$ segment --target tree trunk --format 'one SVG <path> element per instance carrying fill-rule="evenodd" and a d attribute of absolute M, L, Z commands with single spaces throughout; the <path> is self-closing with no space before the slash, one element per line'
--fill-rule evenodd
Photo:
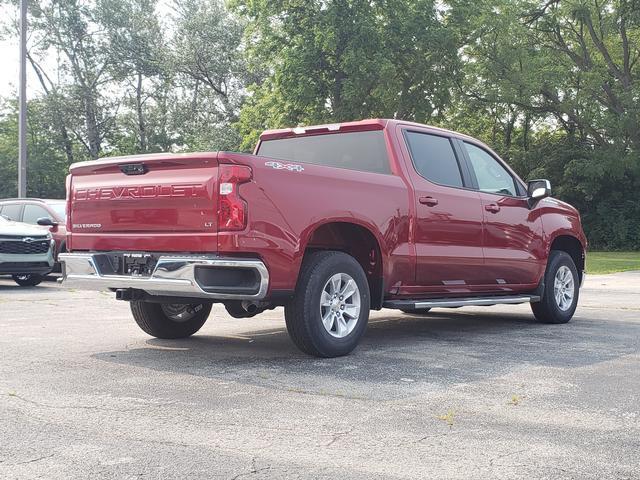
<path fill-rule="evenodd" d="M 85 88 L 83 97 L 85 113 L 85 123 L 87 135 L 88 152 L 92 159 L 98 159 L 101 151 L 101 140 L 97 121 L 95 100 L 93 92 Z"/>
<path fill-rule="evenodd" d="M 530 116 L 529 112 L 525 112 L 525 116 L 523 128 L 523 149 L 526 153 L 529 149 L 529 142 L 530 120 Z"/>
<path fill-rule="evenodd" d="M 147 138 L 146 125 L 144 119 L 143 109 L 142 94 L 142 84 L 143 79 L 142 75 L 139 71 L 137 75 L 136 96 L 136 107 L 138 120 L 139 138 L 139 142 L 140 152 L 147 152 Z"/>

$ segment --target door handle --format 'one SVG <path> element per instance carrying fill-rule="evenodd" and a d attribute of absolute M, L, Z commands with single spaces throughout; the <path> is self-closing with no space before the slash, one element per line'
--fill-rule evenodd
<path fill-rule="evenodd" d="M 438 200 L 430 196 L 425 196 L 423 197 L 419 197 L 419 202 L 422 204 L 429 206 L 434 206 L 438 204 Z"/>
<path fill-rule="evenodd" d="M 490 211 L 488 212 L 496 213 L 500 211 L 500 206 L 494 203 L 492 204 L 485 205 L 485 210 Z"/>

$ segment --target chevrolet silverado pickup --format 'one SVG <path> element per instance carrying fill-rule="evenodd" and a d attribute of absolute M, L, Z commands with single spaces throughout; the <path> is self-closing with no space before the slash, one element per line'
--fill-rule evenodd
<path fill-rule="evenodd" d="M 253 154 L 221 152 L 209 153 L 159 154 L 104 159 L 72 165 L 67 180 L 67 253 L 62 253 L 63 283 L 71 287 L 114 291 L 117 299 L 128 301 L 135 321 L 147 334 L 160 338 L 184 338 L 197 332 L 207 320 L 213 303 L 222 303 L 230 316 L 249 317 L 283 305 L 286 326 L 295 345 L 308 354 L 324 357 L 344 356 L 355 348 L 366 329 L 370 309 L 393 308 L 415 316 L 427 313 L 431 308 L 530 303 L 536 320 L 546 323 L 567 323 L 574 314 L 584 273 L 586 241 L 577 209 L 552 197 L 548 180 L 522 181 L 504 161 L 482 142 L 455 132 L 404 121 L 375 119 L 347 123 L 264 131 Z"/>

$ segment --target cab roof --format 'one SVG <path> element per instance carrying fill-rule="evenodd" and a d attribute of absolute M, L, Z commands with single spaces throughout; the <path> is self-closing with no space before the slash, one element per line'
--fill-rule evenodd
<path fill-rule="evenodd" d="M 453 131 L 433 126 L 395 119 L 385 119 L 375 118 L 357 121 L 307 126 L 302 126 L 290 128 L 265 130 L 260 136 L 260 140 L 269 140 L 333 132 L 351 132 L 377 130 L 381 130 L 398 125 L 411 126 L 425 128 L 436 131 L 463 138 L 473 138 L 466 135 Z"/>

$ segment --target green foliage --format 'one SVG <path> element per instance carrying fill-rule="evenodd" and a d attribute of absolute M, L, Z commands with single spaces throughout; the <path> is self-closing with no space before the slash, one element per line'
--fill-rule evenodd
<path fill-rule="evenodd" d="M 222 3 L 214 0 L 176 0 L 174 18 L 176 29 L 172 46 L 170 67 L 176 74 L 184 95 L 176 106 L 173 125 L 180 142 L 195 150 L 237 149 L 240 139 L 232 125 L 236 120 L 245 95 L 244 86 L 249 77 L 243 52 L 243 25 L 238 19 L 228 12 Z"/>
<path fill-rule="evenodd" d="M 5 197 L 14 197 L 17 193 L 17 169 L 18 147 L 16 139 L 18 134 L 18 118 L 14 111 L 3 114 L 0 118 L 0 198 Z"/>
<path fill-rule="evenodd" d="M 587 270 L 588 274 L 603 274 L 633 270 L 640 270 L 640 253 L 636 252 L 588 252 L 587 259 Z"/>
<path fill-rule="evenodd" d="M 435 1 L 429 0 L 388 0 L 377 2 L 365 0 L 304 1 L 298 0 L 265 0 L 249 1 L 237 0 L 231 5 L 249 20 L 247 37 L 251 41 L 248 53 L 252 65 L 268 66 L 270 76 L 263 82 L 257 82 L 250 87 L 251 95 L 242 111 L 238 127 L 244 138 L 243 149 L 250 149 L 260 131 L 266 126 L 273 127 L 344 121 L 372 117 L 396 117 L 424 122 L 440 116 L 449 102 L 458 64 L 455 37 L 438 18 Z"/>
<path fill-rule="evenodd" d="M 44 101 L 31 101 L 28 108 L 29 122 L 27 136 L 27 146 L 30 153 L 28 165 L 28 179 L 27 192 L 29 196 L 53 198 L 65 198 L 65 179 L 69 165 L 56 140 L 56 133 L 51 127 L 52 123 L 51 112 Z M 3 112 L 0 116 L 0 197 L 15 197 L 17 193 L 17 161 L 18 151 L 16 142 L 18 130 L 17 102 L 13 102 L 2 107 Z"/>
<path fill-rule="evenodd" d="M 640 248 L 640 59 L 640 9 L 637 1 L 554 0 L 542 2 L 527 0 L 483 0 L 476 2 L 452 0 L 450 23 L 464 39 L 462 51 L 466 59 L 463 79 L 455 107 L 448 110 L 447 125 L 485 140 L 509 161 L 523 178 L 550 178 L 554 189 L 554 195 L 575 205 L 582 214 L 584 227 L 592 248 Z"/>
<path fill-rule="evenodd" d="M 640 249 L 640 159 L 637 154 L 626 152 L 615 146 L 596 147 L 580 144 L 565 136 L 558 135 L 539 138 L 529 151 L 515 154 L 512 162 L 522 173 L 525 178 L 549 178 L 554 186 L 554 195 L 574 205 L 581 213 L 584 228 L 592 248 L 618 249 L 623 248 Z"/>

